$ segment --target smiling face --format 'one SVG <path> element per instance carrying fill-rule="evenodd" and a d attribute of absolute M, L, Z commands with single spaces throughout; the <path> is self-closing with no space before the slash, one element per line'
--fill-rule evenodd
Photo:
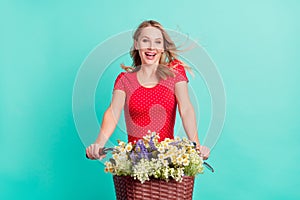
<path fill-rule="evenodd" d="M 137 40 L 136 40 L 134 44 L 135 48 L 139 51 L 139 55 L 141 59 L 141 64 L 144 65 L 150 65 L 157 64 L 158 66 L 160 59 L 161 55 L 164 49 L 164 41 L 163 36 L 160 30 L 154 27 L 149 26 L 151 27 L 146 27 L 142 29 L 140 34 Z"/>

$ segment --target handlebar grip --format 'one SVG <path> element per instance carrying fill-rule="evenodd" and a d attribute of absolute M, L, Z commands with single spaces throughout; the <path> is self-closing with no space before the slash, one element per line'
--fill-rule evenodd
<path fill-rule="evenodd" d="M 100 157 L 102 155 L 106 155 L 108 151 L 113 151 L 113 148 L 109 148 L 103 147 L 105 148 L 101 148 L 100 147 L 99 152 Z M 89 158 L 87 154 L 86 153 L 86 158 L 89 159 L 92 159 L 90 158 Z"/>
<path fill-rule="evenodd" d="M 95 160 L 96 159 L 92 159 L 89 157 L 88 156 L 86 153 L 86 158 L 91 160 Z M 99 154 L 101 155 L 105 155 L 105 153 L 101 153 L 103 154 Z"/>

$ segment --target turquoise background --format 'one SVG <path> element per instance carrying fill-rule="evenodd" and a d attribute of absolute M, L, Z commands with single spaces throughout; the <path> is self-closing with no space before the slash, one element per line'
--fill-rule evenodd
<path fill-rule="evenodd" d="M 222 1 L 214 2 L 190 0 L 180 2 L 170 1 L 83 1 L 4 1 L 0 2 L 0 71 L 1 90 L 0 143 L 0 199 L 114 199 L 114 191 L 111 175 L 103 173 L 103 165 L 96 161 L 90 161 L 85 158 L 85 148 L 76 131 L 72 113 L 72 91 L 77 72 L 81 64 L 95 46 L 109 37 L 123 31 L 135 28 L 142 21 L 148 19 L 158 20 L 167 28 L 180 30 L 199 40 L 216 64 L 223 79 L 227 98 L 227 109 L 225 125 L 221 136 L 208 161 L 215 167 L 216 173 L 207 172 L 197 177 L 193 199 L 299 199 L 299 168 L 300 150 L 299 99 L 300 95 L 298 86 L 300 72 L 299 65 L 300 37 L 299 16 L 299 1 Z M 101 105 L 97 105 L 97 111 L 100 118 L 105 108 Z M 117 65 L 113 75 L 120 69 Z M 105 106 L 110 102 L 106 97 Z"/>

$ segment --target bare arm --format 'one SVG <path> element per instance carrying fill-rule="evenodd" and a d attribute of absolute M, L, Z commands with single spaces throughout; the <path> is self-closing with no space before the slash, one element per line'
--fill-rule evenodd
<path fill-rule="evenodd" d="M 179 111 L 185 131 L 190 141 L 196 142 L 197 149 L 202 153 L 200 155 L 205 159 L 209 158 L 210 150 L 208 147 L 202 146 L 200 144 L 197 127 L 195 112 L 192 104 L 191 104 L 188 92 L 188 88 L 187 83 L 186 81 L 182 81 L 175 84 L 175 93 L 177 100 Z"/>
<path fill-rule="evenodd" d="M 109 138 L 112 134 L 115 129 L 121 114 L 125 101 L 125 92 L 119 90 L 115 90 L 113 94 L 112 101 L 109 107 L 104 114 L 99 134 L 95 142 L 95 143 L 100 144 L 101 147 L 105 147 L 104 146 Z"/>
<path fill-rule="evenodd" d="M 200 146 L 200 142 L 198 136 L 198 132 L 196 124 L 196 118 L 193 106 L 190 101 L 188 90 L 187 82 L 186 81 L 182 81 L 175 84 L 175 93 L 178 105 L 179 111 L 182 121 L 185 131 L 189 139 L 190 140 L 196 142 L 198 146 Z"/>
<path fill-rule="evenodd" d="M 87 156 L 92 159 L 97 159 L 101 158 L 99 154 L 99 149 L 104 147 L 104 146 L 114 131 L 115 129 L 121 114 L 123 107 L 124 107 L 126 95 L 124 91 L 119 90 L 115 90 L 113 94 L 112 100 L 110 105 L 104 114 L 99 134 L 94 144 L 90 145 L 86 150 Z"/>

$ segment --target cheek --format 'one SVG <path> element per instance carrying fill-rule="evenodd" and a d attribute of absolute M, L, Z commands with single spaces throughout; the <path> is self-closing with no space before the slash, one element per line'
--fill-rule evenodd
<path fill-rule="evenodd" d="M 138 51 L 140 57 L 142 58 L 144 55 L 144 51 L 140 49 Z"/>
<path fill-rule="evenodd" d="M 162 43 L 158 44 L 156 44 L 156 48 L 162 50 L 164 49 L 164 44 Z"/>
<path fill-rule="evenodd" d="M 159 53 L 163 52 L 164 50 L 164 48 L 162 47 L 158 47 L 157 50 Z"/>
<path fill-rule="evenodd" d="M 162 44 L 156 44 L 155 48 L 156 48 L 158 52 L 160 52 L 164 51 L 164 45 Z"/>
<path fill-rule="evenodd" d="M 145 49 L 149 48 L 150 45 L 147 43 L 139 42 L 137 45 L 138 49 L 137 47 L 138 50 Z"/>

